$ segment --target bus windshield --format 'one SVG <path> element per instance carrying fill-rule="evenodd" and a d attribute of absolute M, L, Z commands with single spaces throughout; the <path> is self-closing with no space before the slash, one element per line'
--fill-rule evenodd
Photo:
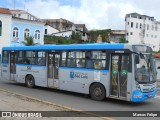
<path fill-rule="evenodd" d="M 138 61 L 135 66 L 135 75 L 137 82 L 144 83 L 148 83 L 155 82 L 156 80 L 156 71 L 155 62 L 153 57 L 152 54 L 142 53 L 138 53 L 140 54 L 136 55 L 139 60 Z"/>

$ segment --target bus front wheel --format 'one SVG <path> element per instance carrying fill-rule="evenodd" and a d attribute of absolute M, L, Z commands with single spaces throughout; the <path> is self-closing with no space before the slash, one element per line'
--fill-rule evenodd
<path fill-rule="evenodd" d="M 90 95 L 93 100 L 95 100 L 100 101 L 104 99 L 106 95 L 106 91 L 103 85 L 98 83 L 96 83 L 92 85 L 90 89 Z"/>
<path fill-rule="evenodd" d="M 26 78 L 26 86 L 30 88 L 33 88 L 35 84 L 35 81 L 33 76 L 31 75 L 27 75 Z"/>

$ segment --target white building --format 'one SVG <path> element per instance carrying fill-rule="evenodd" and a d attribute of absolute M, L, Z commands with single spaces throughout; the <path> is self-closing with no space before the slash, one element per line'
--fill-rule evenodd
<path fill-rule="evenodd" d="M 36 21 L 42 21 L 40 19 L 30 13 L 26 12 L 28 11 L 20 10 L 10 10 L 10 11 L 12 15 L 12 16 L 24 19 Z"/>
<path fill-rule="evenodd" d="M 50 35 L 54 33 L 58 33 L 59 31 L 59 30 L 47 24 L 45 26 L 45 30 L 44 34 L 46 35 Z"/>
<path fill-rule="evenodd" d="M 146 44 L 152 47 L 154 51 L 158 51 L 160 46 L 160 22 L 157 21 L 153 18 L 155 17 L 151 17 L 146 15 L 141 15 L 137 13 L 132 13 L 130 14 L 126 14 L 125 21 L 126 36 L 126 40 L 128 40 L 130 44 L 131 43 Z"/>
<path fill-rule="evenodd" d="M 73 31 L 72 30 L 68 30 L 68 31 L 59 32 L 51 34 L 54 36 L 58 36 L 70 38 L 72 34 Z"/>

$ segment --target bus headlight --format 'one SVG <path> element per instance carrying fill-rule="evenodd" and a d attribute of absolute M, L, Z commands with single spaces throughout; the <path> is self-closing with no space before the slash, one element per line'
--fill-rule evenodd
<path fill-rule="evenodd" d="M 136 84 L 136 89 L 140 91 L 141 91 L 140 85 L 138 84 Z"/>

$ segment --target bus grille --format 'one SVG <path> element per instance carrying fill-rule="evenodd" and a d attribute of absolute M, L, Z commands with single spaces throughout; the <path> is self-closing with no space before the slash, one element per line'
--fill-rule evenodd
<path fill-rule="evenodd" d="M 149 89 L 143 89 L 143 92 L 149 92 L 153 91 L 152 87 L 151 89 L 147 88 Z"/>

